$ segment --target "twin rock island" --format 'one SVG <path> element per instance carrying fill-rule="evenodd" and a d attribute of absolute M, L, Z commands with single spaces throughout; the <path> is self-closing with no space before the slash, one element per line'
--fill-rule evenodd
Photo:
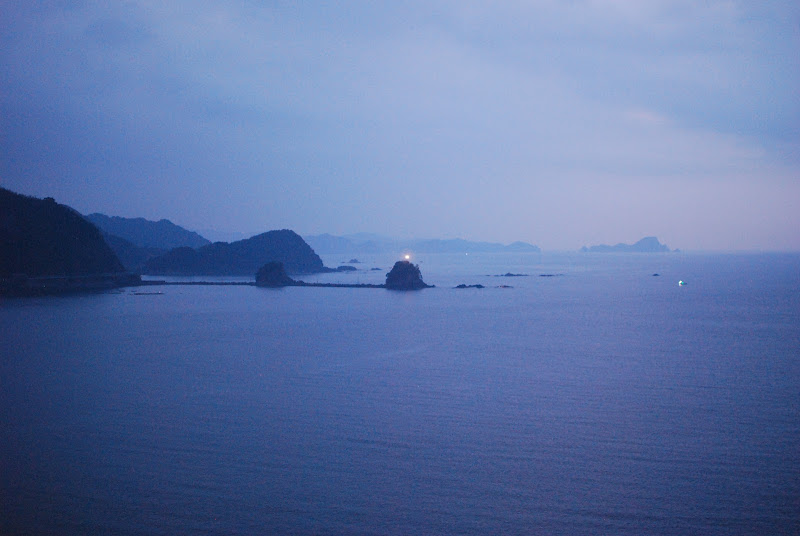
<path fill-rule="evenodd" d="M 256 286 L 274 288 L 292 286 L 352 288 L 385 288 L 391 290 L 417 290 L 433 287 L 424 283 L 418 266 L 406 260 L 396 262 L 391 270 L 386 276 L 386 281 L 385 285 L 364 284 L 307 283 L 302 281 L 297 281 L 291 278 L 286 274 L 283 264 L 278 261 L 271 261 L 260 268 L 256 275 Z"/>

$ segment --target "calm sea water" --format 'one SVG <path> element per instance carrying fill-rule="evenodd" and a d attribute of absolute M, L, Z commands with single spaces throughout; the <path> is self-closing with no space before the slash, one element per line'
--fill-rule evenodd
<path fill-rule="evenodd" d="M 162 295 L 135 295 L 131 292 L 0 302 L 0 534 L 111 534 L 115 535 L 255 534 L 800 534 L 800 255 L 527 255 L 419 256 L 423 277 L 438 288 L 409 293 L 370 289 L 211 287 L 161 287 Z M 319 276 L 305 280 L 382 282 L 392 259 L 367 257 L 357 273 Z M 486 289 L 453 290 L 458 283 L 486 285 Z M 515 278 L 488 277 L 508 272 L 531 274 Z M 329 256 L 328 266 L 347 260 Z"/>

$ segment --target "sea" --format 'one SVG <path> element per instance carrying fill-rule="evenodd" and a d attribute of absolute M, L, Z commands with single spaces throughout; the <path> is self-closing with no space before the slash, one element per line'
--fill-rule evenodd
<path fill-rule="evenodd" d="M 156 286 L 60 297 L 1 299 L 0 304 L 0 534 L 9 535 L 531 535 L 800 535 L 800 255 L 786 253 L 718 254 L 692 253 L 634 254 L 520 253 L 452 255 L 408 253 L 432 288 L 409 292 L 364 288 L 260 288 L 245 286 Z M 399 254 L 362 257 L 355 272 L 306 276 L 306 282 L 381 283 Z M 322 256 L 328 267 L 350 260 L 349 256 Z M 460 284 L 485 287 L 455 289 Z"/>

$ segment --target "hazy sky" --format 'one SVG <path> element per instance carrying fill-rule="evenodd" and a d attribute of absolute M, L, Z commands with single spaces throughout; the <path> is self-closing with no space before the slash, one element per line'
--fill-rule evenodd
<path fill-rule="evenodd" d="M 50 196 L 81 211 L 171 220 L 188 228 L 251 232 L 288 227 L 302 234 L 368 232 L 405 236 L 532 242 L 546 249 L 575 249 L 585 244 L 631 242 L 649 234 L 682 249 L 800 249 L 800 5 L 797 1 L 589 0 L 362 2 L 163 1 L 99 2 L 5 0 L 0 8 L 0 185 L 32 196 Z"/>

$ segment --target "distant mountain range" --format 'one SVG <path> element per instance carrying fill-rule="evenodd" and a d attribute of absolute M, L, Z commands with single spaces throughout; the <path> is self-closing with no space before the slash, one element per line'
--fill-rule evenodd
<path fill-rule="evenodd" d="M 139 280 L 125 271 L 159 275 L 237 275 L 252 276 L 267 262 L 281 262 L 289 274 L 305 274 L 345 270 L 353 267 L 326 268 L 313 248 L 325 253 L 380 253 L 407 249 L 422 253 L 462 253 L 475 252 L 540 251 L 538 247 L 520 241 L 509 245 L 461 240 L 397 240 L 376 235 L 352 235 L 348 237 L 321 235 L 309 237 L 310 245 L 292 230 L 269 231 L 243 240 L 211 243 L 199 234 L 185 229 L 167 220 L 149 221 L 142 218 L 124 218 L 95 213 L 84 217 L 70 207 L 56 203 L 52 198 L 39 199 L 22 195 L 0 188 L 0 281 L 4 289 L 20 289 L 48 291 L 78 290 L 86 288 L 107 288 Z M 55 289 L 52 278 L 60 279 Z M 33 281 L 44 277 L 47 281 Z"/>
<path fill-rule="evenodd" d="M 126 218 L 95 213 L 85 217 L 107 234 L 107 240 L 125 265 L 131 269 L 141 269 L 149 259 L 165 254 L 171 249 L 187 247 L 197 250 L 212 243 L 198 233 L 183 228 L 165 219 L 156 222 L 140 218 Z M 402 240 L 369 233 L 358 233 L 353 235 L 337 236 L 326 234 L 313 235 L 304 237 L 305 241 L 317 254 L 374 254 L 410 250 L 419 253 L 526 252 L 540 252 L 539 247 L 523 242 L 515 242 L 509 245 L 487 242 L 476 242 L 459 239 L 445 239 Z M 241 233 L 227 233 L 230 238 L 243 237 Z M 232 244 L 244 241 L 240 238 L 230 242 Z"/>
<path fill-rule="evenodd" d="M 128 269 L 151 275 L 254 275 L 261 266 L 270 261 L 281 261 L 288 272 L 294 274 L 307 274 L 327 271 L 321 260 L 299 235 L 290 230 L 270 231 L 242 240 L 212 243 L 198 233 L 187 230 L 165 219 L 155 222 L 140 218 L 127 218 L 107 216 L 102 214 L 92 214 L 85 217 L 105 231 L 105 239 Z"/>
<path fill-rule="evenodd" d="M 119 257 L 125 258 L 128 265 L 141 265 L 143 273 L 189 275 L 239 275 L 254 276 L 259 268 L 270 261 L 280 261 L 290 273 L 302 274 L 335 271 L 324 267 L 320 258 L 302 238 L 291 230 L 271 231 L 228 244 L 223 242 L 211 243 L 196 233 L 184 229 L 166 220 L 154 222 L 138 218 L 121 218 L 95 214 L 83 216 L 70 207 L 56 203 L 52 198 L 39 199 L 22 195 L 0 188 L 0 293 L 20 294 L 49 293 L 105 288 L 139 282 L 138 276 L 129 275 Z M 98 226 L 112 232 L 102 232 Z M 179 245 L 166 251 L 165 247 Z"/>
<path fill-rule="evenodd" d="M 183 228 L 166 219 L 162 219 L 158 221 L 152 221 L 141 218 L 128 218 L 94 213 L 85 217 L 107 234 L 122 238 L 136 246 L 144 248 L 154 248 L 162 250 L 168 250 L 179 247 L 185 247 L 198 248 L 212 243 L 197 233 Z"/>
<path fill-rule="evenodd" d="M 515 242 L 509 245 L 487 242 L 474 242 L 461 239 L 439 239 L 403 240 L 369 234 L 363 234 L 343 236 L 335 236 L 327 234 L 305 236 L 305 241 L 319 254 L 373 254 L 409 250 L 419 253 L 472 253 L 485 252 L 489 253 L 510 252 L 537 252 L 542 251 L 537 246 L 522 242 Z"/>
<path fill-rule="evenodd" d="M 334 271 L 325 267 L 317 253 L 352 255 L 412 251 L 416 253 L 540 252 L 537 246 L 522 242 L 507 244 L 450 239 L 405 240 L 364 233 L 344 236 L 325 234 L 307 236 L 305 240 L 291 230 L 270 231 L 242 240 L 212 243 L 198 233 L 183 228 L 165 219 L 155 222 L 140 218 L 123 218 L 96 213 L 83 217 L 71 208 L 57 203 L 52 198 L 38 199 L 22 195 L 0 188 L 0 275 L 8 277 L 23 273 L 30 277 L 122 273 L 126 270 L 156 275 L 254 275 L 266 262 L 281 261 L 289 274 L 304 274 Z M 634 244 L 600 245 L 581 248 L 585 252 L 666 252 L 670 250 L 655 237 L 645 237 Z"/>
<path fill-rule="evenodd" d="M 665 245 L 660 243 L 656 237 L 646 237 L 631 245 L 622 243 L 614 245 L 596 245 L 588 247 L 584 246 L 581 250 L 583 252 L 597 253 L 620 252 L 633 252 L 644 253 L 667 252 L 671 250 Z"/>
<path fill-rule="evenodd" d="M 84 217 L 101 230 L 106 241 L 128 271 L 140 272 L 149 259 L 162 255 L 175 248 L 182 247 L 198 248 L 210 244 L 209 240 L 195 232 L 187 230 L 165 219 L 158 221 L 152 221 L 141 218 L 127 218 L 96 213 Z"/>

